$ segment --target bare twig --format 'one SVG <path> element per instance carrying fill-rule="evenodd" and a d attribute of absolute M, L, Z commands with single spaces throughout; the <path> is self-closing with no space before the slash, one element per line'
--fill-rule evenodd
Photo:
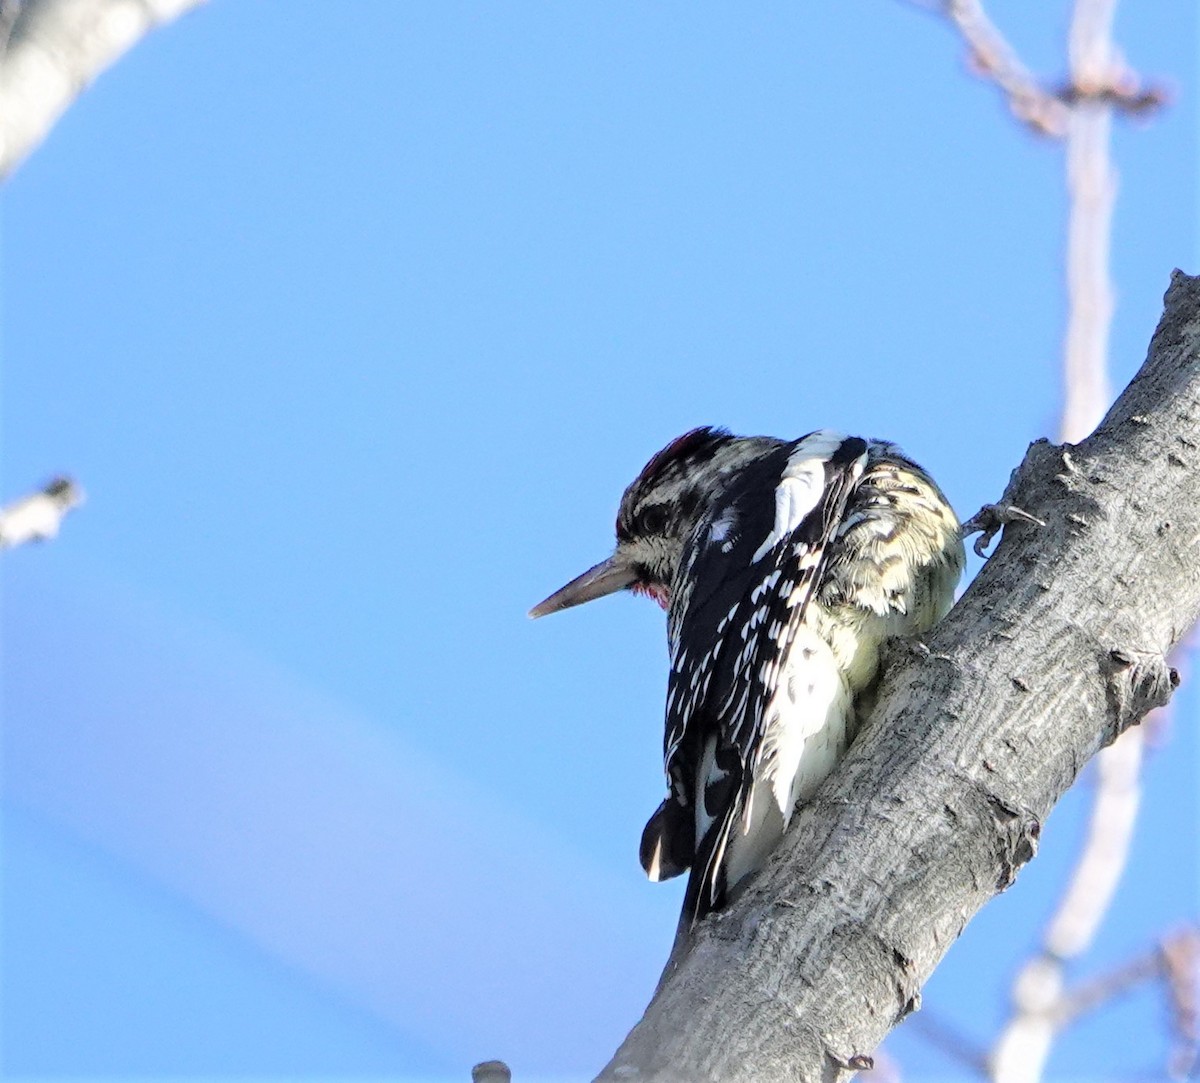
<path fill-rule="evenodd" d="M 1062 972 L 1057 960 L 1043 954 L 1023 967 L 1016 991 L 1032 1014 L 1036 1008 L 1037 1027 L 1031 1017 L 1024 1020 L 1021 1027 L 1006 1033 L 1015 1047 L 1027 1055 L 1038 1050 L 1037 1041 L 1042 1038 L 1036 1027 L 1044 1029 L 1047 1049 L 1053 1038 L 1088 1014 L 1142 984 L 1159 979 L 1164 982 L 1172 1007 L 1172 1024 L 1177 1039 L 1168 1070 L 1173 1078 L 1188 1079 L 1196 1064 L 1200 1033 L 1197 1014 L 1200 1003 L 1200 930 L 1190 927 L 1164 937 L 1157 947 L 1106 972 L 1065 989 L 1061 983 Z"/>
<path fill-rule="evenodd" d="M 953 26 L 967 49 L 968 63 L 973 74 L 994 84 L 1003 94 L 1012 113 L 1022 123 L 1041 136 L 1061 137 L 1065 134 L 1068 106 L 1058 94 L 1046 89 L 1023 63 L 1012 46 L 987 15 L 981 0 L 908 0 L 911 5 L 942 18 Z"/>
<path fill-rule="evenodd" d="M 1187 1079 L 1194 1072 L 1200 1047 L 1200 928 L 1189 926 L 1163 937 L 1157 947 L 1101 975 L 1079 983 L 1060 997 L 1054 1011 L 1054 1024 L 1057 1031 L 1065 1029 L 1082 1017 L 1143 983 L 1157 979 L 1162 981 L 1168 995 L 1176 1042 L 1168 1067 L 1169 1076 L 1176 1079 Z"/>
<path fill-rule="evenodd" d="M 1163 972 L 1162 950 L 1156 949 L 1137 957 L 1107 972 L 1077 984 L 1063 993 L 1054 1009 L 1054 1023 L 1056 1032 L 1065 1029 L 1075 1022 L 1137 986 L 1161 976 Z"/>
<path fill-rule="evenodd" d="M 988 1075 L 988 1060 L 986 1050 L 932 1011 L 923 1008 L 920 1012 L 915 1013 L 906 1021 L 905 1026 L 922 1037 L 927 1043 L 970 1071 L 978 1077 L 986 1079 Z"/>
<path fill-rule="evenodd" d="M 43 541 L 56 537 L 66 513 L 83 503 L 84 492 L 70 477 L 60 476 L 54 478 L 40 490 L 16 500 L 0 509 L 0 549 L 11 548 L 34 541 Z"/>
<path fill-rule="evenodd" d="M 987 15 L 981 0 L 907 0 L 911 5 L 940 17 L 953 26 L 966 47 L 970 68 L 976 76 L 997 86 L 1017 120 L 1037 134 L 1054 138 L 1067 138 L 1073 107 L 1089 102 L 1132 115 L 1144 115 L 1157 109 L 1167 101 L 1167 93 L 1158 86 L 1144 87 L 1134 73 L 1121 62 L 1113 51 L 1098 65 L 1095 54 L 1085 54 L 1079 65 L 1072 62 L 1072 78 L 1065 85 L 1053 86 L 1038 79 L 1020 59 L 1012 45 Z M 1096 0 L 1075 20 L 1081 41 L 1093 41 L 1111 27 L 1111 12 L 1116 0 Z M 1078 77 L 1082 68 L 1085 78 Z"/>
<path fill-rule="evenodd" d="M 1006 97 L 1013 115 L 1021 122 L 1040 134 L 1061 137 L 1065 132 L 1068 109 L 1058 97 L 1044 89 L 1020 60 L 1015 51 L 987 15 L 980 0 L 943 0 L 943 13 L 958 31 L 967 48 L 971 68 L 975 74 L 994 83 Z"/>
<path fill-rule="evenodd" d="M 1163 969 L 1172 1008 L 1172 1017 L 1176 1041 L 1168 1067 L 1169 1074 L 1175 1079 L 1190 1079 L 1195 1072 L 1200 1054 L 1200 929 L 1191 926 L 1164 938 L 1160 948 Z"/>

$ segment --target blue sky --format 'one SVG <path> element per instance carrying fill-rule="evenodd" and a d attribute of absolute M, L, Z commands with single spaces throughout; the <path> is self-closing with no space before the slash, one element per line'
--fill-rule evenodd
<path fill-rule="evenodd" d="M 357 3 L 304 21 L 290 9 L 217 0 L 142 43 L 78 102 L 4 190 L 3 495 L 13 497 L 59 469 L 75 473 L 90 495 L 57 542 L 4 557 L 3 1077 L 465 1077 L 473 1061 L 501 1056 L 524 1078 L 577 1078 L 599 1068 L 645 1005 L 670 942 L 682 887 L 645 883 L 635 856 L 641 827 L 659 799 L 665 638 L 658 608 L 626 596 L 533 624 L 527 607 L 608 552 L 618 495 L 653 450 L 697 423 L 794 437 L 822 425 L 894 439 L 931 469 L 963 516 L 997 496 L 1030 439 L 1055 432 L 1062 313 L 1062 150 L 1017 130 L 990 88 L 969 79 L 947 29 L 898 1 L 837 5 Z M 1174 105 L 1152 124 L 1118 125 L 1113 381 L 1121 387 L 1141 362 L 1173 266 L 1196 271 L 1196 11 L 1178 1 L 1121 7 L 1118 36 L 1133 64 L 1173 87 Z M 1124 958 L 1196 911 L 1197 693 L 1184 687 L 1170 744 L 1153 754 L 1129 882 L 1080 975 Z M 926 1008 L 985 1042 L 1003 1017 L 1007 982 L 1051 907 L 1082 829 L 1086 778 L 1048 822 L 1042 856 L 968 930 L 927 988 Z M 1154 1071 L 1164 1062 L 1163 1006 L 1148 989 L 1072 1031 L 1050 1061 L 1057 1078 Z M 1033 67 L 1060 74 L 1066 6 L 992 5 Z M 903 1029 L 889 1045 L 913 1078 L 956 1078 L 957 1067 Z"/>

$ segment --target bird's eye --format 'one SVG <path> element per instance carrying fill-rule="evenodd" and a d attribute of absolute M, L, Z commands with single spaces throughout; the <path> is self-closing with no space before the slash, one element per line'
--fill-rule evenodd
<path fill-rule="evenodd" d="M 647 506 L 639 512 L 636 518 L 637 532 L 643 534 L 654 534 L 662 532 L 667 525 L 668 513 L 666 506 L 661 504 Z"/>

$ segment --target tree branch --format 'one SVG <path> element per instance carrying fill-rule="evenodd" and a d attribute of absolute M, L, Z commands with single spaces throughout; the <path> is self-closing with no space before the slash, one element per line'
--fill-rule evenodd
<path fill-rule="evenodd" d="M 1083 100 L 1070 110 L 1066 126 L 1067 174 L 1069 209 L 1066 254 L 1068 318 L 1064 352 L 1064 399 L 1060 435 L 1066 441 L 1077 441 L 1093 429 L 1112 397 L 1107 375 L 1109 338 L 1114 304 L 1110 270 L 1111 226 L 1117 183 L 1110 152 L 1110 131 L 1113 106 L 1104 101 Z M 1072 86 L 1097 87 L 1113 84 L 1126 69 L 1119 59 L 1110 32 L 1116 0 L 1075 0 L 1069 45 Z"/>
<path fill-rule="evenodd" d="M 1165 937 L 1160 946 L 1160 955 L 1171 1003 L 1173 1027 L 1176 1040 L 1167 1070 L 1172 1079 L 1188 1079 L 1195 1074 L 1200 1046 L 1200 929 L 1190 926 Z"/>
<path fill-rule="evenodd" d="M 66 476 L 56 476 L 41 489 L 14 501 L 0 509 L 0 549 L 12 548 L 32 542 L 46 541 L 57 536 L 64 516 L 84 502 L 84 491 L 74 480 Z"/>
<path fill-rule="evenodd" d="M 1110 152 L 1113 105 L 1095 92 L 1105 87 L 1136 84 L 1112 39 L 1116 0 L 1074 0 L 1068 47 L 1071 85 L 1083 94 L 1069 111 L 1066 128 L 1066 156 L 1069 209 L 1066 251 L 1068 315 L 1064 347 L 1064 398 L 1059 436 L 1065 441 L 1078 441 L 1095 427 L 1111 397 L 1108 375 L 1108 353 L 1114 301 L 1110 270 L 1110 249 L 1117 180 Z M 1013 1013 L 995 1043 L 991 1066 L 994 1083 L 1038 1083 L 1058 1027 L 1054 1012 L 1063 995 L 1065 962 L 1086 952 L 1111 904 L 1127 864 L 1140 802 L 1144 734 L 1140 728 L 1129 730 L 1096 757 L 1097 785 L 1087 838 L 1069 884 L 1046 931 L 1041 950 L 1022 965 L 1013 986 Z"/>
<path fill-rule="evenodd" d="M 988 16 L 979 0 L 941 0 L 940 11 L 958 32 L 967 48 L 972 70 L 980 77 L 993 82 L 1004 95 L 1014 116 L 1038 134 L 1060 137 L 1065 133 L 1068 108 L 1056 95 L 1042 87 L 1036 78 L 1023 64 L 1012 47 Z"/>
<path fill-rule="evenodd" d="M 43 139 L 76 97 L 100 74 L 154 27 L 173 20 L 203 0 L 22 0 L 2 0 L 0 14 L 0 179 L 6 178 Z"/>
<path fill-rule="evenodd" d="M 1006 886 L 1035 851 L 1043 819 L 1092 754 L 1169 697 L 1177 678 L 1165 656 L 1200 615 L 1200 502 L 1194 498 L 1200 462 L 1200 280 L 1175 273 L 1147 361 L 1093 435 L 1068 451 L 1044 441 L 1033 444 L 1002 499 L 1047 523 L 1008 525 L 996 554 L 926 643 L 893 650 L 877 705 L 848 754 L 811 804 L 801 809 L 777 854 L 728 909 L 703 922 L 670 962 L 648 1011 L 599 1078 L 607 1080 L 835 1080 L 844 1078 L 920 1000 L 920 987 L 975 911 Z"/>
<path fill-rule="evenodd" d="M 940 17 L 953 27 L 966 47 L 971 69 L 976 76 L 995 85 L 1005 98 L 1014 117 L 1036 134 L 1057 138 L 1066 137 L 1072 108 L 1081 104 L 1101 104 L 1129 115 L 1144 115 L 1160 108 L 1169 95 L 1159 86 L 1144 87 L 1137 75 L 1122 62 L 1115 50 L 1100 58 L 1097 53 L 1076 49 L 1076 39 L 1086 40 L 1110 31 L 1115 0 L 1077 0 L 1071 35 L 1072 78 L 1066 85 L 1055 88 L 1045 85 L 1025 66 L 1007 39 L 990 19 L 981 0 L 907 0 L 910 5 Z"/>

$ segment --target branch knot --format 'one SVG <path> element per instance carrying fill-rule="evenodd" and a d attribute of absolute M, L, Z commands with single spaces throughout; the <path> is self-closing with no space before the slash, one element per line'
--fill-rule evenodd
<path fill-rule="evenodd" d="M 1101 663 L 1106 675 L 1106 691 L 1109 716 L 1109 726 L 1106 732 L 1106 743 L 1110 743 L 1128 728 L 1140 722 L 1149 711 L 1165 705 L 1180 682 L 1180 675 L 1161 653 L 1114 647 L 1103 656 Z"/>

